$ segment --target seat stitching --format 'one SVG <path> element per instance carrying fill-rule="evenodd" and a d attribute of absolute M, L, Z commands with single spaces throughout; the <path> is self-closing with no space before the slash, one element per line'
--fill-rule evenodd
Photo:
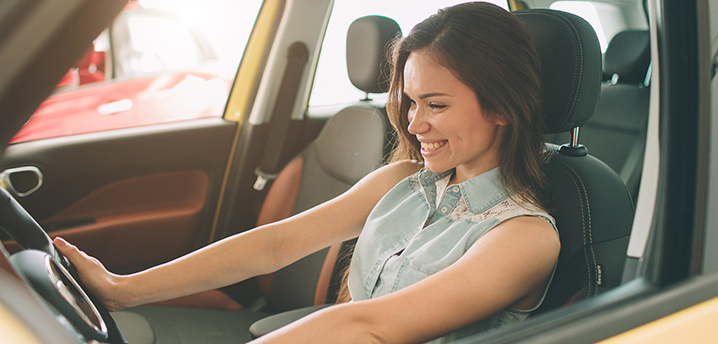
<path fill-rule="evenodd" d="M 576 60 L 578 68 L 574 70 L 574 76 L 578 73 L 578 79 L 574 78 L 574 83 L 571 84 L 571 100 L 567 105 L 561 118 L 562 122 L 566 120 L 575 109 L 578 97 L 578 92 L 576 92 L 577 86 L 583 77 L 584 66 L 583 61 L 584 51 L 581 40 L 576 38 L 580 35 L 577 34 L 578 30 L 573 23 L 563 17 L 552 13 L 536 12 L 533 14 L 541 15 L 557 19 L 561 23 L 569 29 L 568 31 L 571 35 L 573 45 L 576 52 Z"/>
<path fill-rule="evenodd" d="M 567 165 L 556 161 L 561 164 L 565 172 L 566 172 L 576 188 L 577 192 L 579 196 L 579 205 L 581 209 L 581 215 L 582 219 L 581 223 L 582 227 L 582 233 L 583 243 L 585 247 L 587 243 L 586 237 L 584 209 L 583 208 L 583 203 L 581 200 L 582 196 L 579 188 L 575 178 L 570 172 L 575 172 Z M 590 274 L 587 274 L 587 284 L 589 287 L 589 294 L 591 291 Z M 588 267 L 589 263 L 588 258 L 584 253 L 585 262 Z"/>
<path fill-rule="evenodd" d="M 585 254 L 586 263 L 592 271 L 589 271 L 587 275 L 588 279 L 588 292 L 587 296 L 597 295 L 597 290 L 593 290 L 593 285 L 591 282 L 591 277 L 594 276 L 594 281 L 598 281 L 597 269 L 593 268 L 597 263 L 594 250 L 592 246 L 593 242 L 592 237 L 592 230 L 591 221 L 590 204 L 585 186 L 579 174 L 569 165 L 563 162 L 556 160 L 556 162 L 568 169 L 573 173 L 573 175 L 569 175 L 580 193 L 581 191 L 575 181 L 574 176 L 577 178 L 583 191 L 583 194 L 578 194 L 586 196 L 580 198 L 585 198 L 586 208 L 586 215 L 588 218 L 587 226 L 588 240 L 586 238 L 586 230 L 585 222 L 586 218 L 584 216 L 583 202 L 580 202 L 583 229 L 584 245 L 589 247 L 591 259 L 593 261 L 593 265 L 589 265 L 589 252 Z"/>

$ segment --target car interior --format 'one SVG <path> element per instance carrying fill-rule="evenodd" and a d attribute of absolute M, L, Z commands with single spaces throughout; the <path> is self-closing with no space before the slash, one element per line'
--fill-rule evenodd
<path fill-rule="evenodd" d="M 113 272 L 129 273 L 161 263 L 235 233 L 292 216 L 343 193 L 368 173 L 389 161 L 395 139 L 381 94 L 388 90 L 388 47 L 402 31 L 396 21 L 385 16 L 369 15 L 354 19 L 345 36 L 348 79 L 366 96 L 320 116 L 306 115 L 306 98 L 321 42 L 271 38 L 265 44 L 286 47 L 257 55 L 257 73 L 282 85 L 271 91 L 257 81 L 246 87 L 248 111 L 239 123 L 216 118 L 26 142 L 8 147 L 0 162 L 0 184 L 11 191 L 0 190 L 2 252 L 10 261 L 0 259 L 2 289 L 22 296 L 11 306 L 54 332 L 73 332 L 70 342 L 78 342 L 141 343 L 191 343 L 249 341 L 315 311 L 334 304 L 353 246 L 353 241 L 335 244 L 276 272 L 219 289 L 176 299 L 109 313 L 72 278 L 72 267 L 53 248 L 49 238 L 59 234 L 91 255 L 96 256 Z M 599 296 L 627 282 L 624 270 L 644 164 L 651 88 L 651 47 L 648 29 L 627 29 L 614 35 L 603 54 L 594 28 L 582 17 L 554 9 L 524 9 L 512 12 L 526 24 L 537 45 L 543 68 L 547 163 L 551 197 L 545 206 L 556 221 L 562 245 L 554 278 L 536 318 L 550 320 L 555 311 L 582 302 L 587 305 Z M 80 306 L 63 309 L 66 298 L 40 291 L 43 285 L 62 281 Z M 266 4 L 256 19 L 277 18 L 296 9 Z M 49 303 L 28 307 L 20 301 L 35 296 L 16 279 L 32 285 Z M 269 35 L 280 30 L 279 20 L 264 27 Z M 282 71 L 266 69 L 282 55 Z M 39 267 L 51 266 L 51 283 Z M 503 340 L 488 334 L 470 340 Z M 269 119 L 257 117 L 258 112 L 271 112 Z M 19 196 L 37 184 L 39 191 Z M 7 278 L 5 271 L 14 271 L 19 278 Z M 80 320 L 69 319 L 81 307 Z M 38 171 L 16 169 L 37 165 Z M 242 64 L 250 64 L 252 55 L 246 55 Z M 228 113 L 235 105 L 231 99 L 227 105 Z M 49 309 L 54 318 L 41 317 Z M 58 327 L 56 319 L 69 318 Z"/>
<path fill-rule="evenodd" d="M 273 222 L 296 214 L 337 196 L 347 190 L 364 176 L 383 163 L 391 148 L 392 135 L 384 107 L 373 103 L 367 97 L 341 110 L 327 121 L 316 139 L 308 147 L 281 170 L 269 189 L 258 219 L 257 225 Z M 244 308 L 229 312 L 189 309 L 180 310 L 163 306 L 144 306 L 120 312 L 120 318 L 130 321 L 126 328 L 145 331 L 149 328 L 142 319 L 126 313 L 139 314 L 160 330 L 155 330 L 154 337 L 186 340 L 199 335 L 198 342 L 207 340 L 203 333 L 210 324 L 224 324 L 236 329 L 237 333 L 222 331 L 223 337 L 215 340 L 249 339 L 248 329 L 252 323 L 272 313 L 300 309 L 315 310 L 336 299 L 336 292 L 343 267 L 336 264 L 337 260 L 345 255 L 352 243 L 340 243 L 304 258 L 270 275 L 259 276 L 257 280 L 264 295 L 261 311 Z M 399 26 L 389 18 L 377 16 L 366 16 L 358 19 L 351 25 L 347 36 L 348 56 L 354 52 L 355 59 L 348 58 L 348 73 L 353 84 L 365 93 L 381 93 L 388 90 L 386 50 L 387 44 L 400 32 Z M 126 335 L 135 338 L 153 338 L 148 333 L 130 334 L 124 331 Z M 224 297 L 222 308 L 230 308 L 231 298 Z M 259 323 L 252 336 L 263 334 Z M 201 296 L 197 295 L 182 300 L 194 299 L 201 303 Z M 136 326 L 133 322 L 139 320 L 142 325 Z"/>
<path fill-rule="evenodd" d="M 647 128 L 650 87 L 650 42 L 647 30 L 629 30 L 617 33 L 610 42 L 603 56 L 603 79 L 598 107 L 592 119 L 581 128 L 581 143 L 590 148 L 590 154 L 600 159 L 616 171 L 627 186 L 635 203 L 637 198 L 645 148 L 645 139 Z M 548 136 L 546 140 L 555 143 L 569 142 L 568 133 L 560 135 Z M 605 140 L 609 136 L 612 140 Z"/>

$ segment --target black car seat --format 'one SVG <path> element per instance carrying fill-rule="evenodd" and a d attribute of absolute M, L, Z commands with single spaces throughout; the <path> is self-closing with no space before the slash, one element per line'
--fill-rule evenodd
<path fill-rule="evenodd" d="M 575 15 L 559 11 L 535 9 L 514 12 L 528 27 L 538 47 L 544 76 L 544 92 L 545 122 L 549 133 L 571 132 L 569 143 L 562 145 L 547 144 L 549 154 L 547 168 L 550 186 L 550 198 L 545 205 L 550 214 L 555 218 L 561 242 L 561 248 L 556 272 L 543 304 L 537 312 L 549 310 L 566 304 L 572 301 L 591 297 L 620 284 L 633 217 L 633 204 L 627 188 L 617 173 L 602 161 L 587 153 L 587 148 L 579 143 L 579 129 L 589 121 L 597 106 L 601 85 L 602 76 L 600 47 L 595 32 L 586 21 Z"/>
<path fill-rule="evenodd" d="M 650 40 L 648 30 L 630 30 L 618 33 L 612 39 L 604 55 L 603 79 L 600 98 L 596 112 L 590 121 L 581 128 L 581 142 L 589 148 L 591 154 L 604 162 L 618 172 L 635 201 L 638 193 L 645 146 L 650 92 L 649 88 Z M 568 143 L 568 134 L 559 134 L 549 140 L 555 143 Z"/>
<path fill-rule="evenodd" d="M 555 275 L 543 304 L 536 312 L 541 312 L 564 305 L 574 300 L 590 297 L 620 284 L 633 214 L 633 205 L 626 187 L 616 172 L 595 157 L 587 154 L 585 146 L 547 144 L 548 157 L 547 172 L 550 184 L 550 198 L 544 206 L 555 219 L 562 244 Z M 521 10 L 513 13 L 526 24 L 538 47 L 544 76 L 544 93 L 545 123 L 549 134 L 572 132 L 572 142 L 578 142 L 578 128 L 587 123 L 596 110 L 602 76 L 600 47 L 594 29 L 583 19 L 572 14 L 551 10 Z M 252 325 L 250 332 L 255 337 L 260 336 L 312 312 L 322 307 L 311 307 L 273 315 Z"/>
<path fill-rule="evenodd" d="M 324 202 L 346 191 L 365 175 L 381 165 L 391 148 L 391 133 L 383 104 L 371 102 L 368 93 L 383 93 L 388 91 L 389 69 L 387 50 L 389 42 L 402 33 L 394 20 L 380 16 L 365 16 L 354 21 L 347 32 L 347 69 L 352 84 L 366 93 L 367 97 L 341 110 L 326 122 L 319 135 L 307 148 L 284 168 L 270 187 L 258 219 L 258 225 L 280 220 Z M 341 243 L 304 258 L 272 274 L 258 277 L 268 306 L 257 312 L 247 309 L 224 310 L 208 309 L 191 309 L 186 307 L 144 306 L 121 312 L 119 319 L 137 318 L 137 313 L 148 320 L 159 342 L 199 343 L 249 340 L 248 329 L 251 323 L 275 312 L 323 304 L 336 298 L 330 291 L 340 269 L 335 264 L 341 254 L 349 245 Z M 234 309 L 231 305 L 217 307 L 217 303 L 234 303 L 228 298 L 218 297 L 216 290 L 202 295 L 210 295 L 218 309 Z M 141 335 L 148 337 L 146 329 Z"/>

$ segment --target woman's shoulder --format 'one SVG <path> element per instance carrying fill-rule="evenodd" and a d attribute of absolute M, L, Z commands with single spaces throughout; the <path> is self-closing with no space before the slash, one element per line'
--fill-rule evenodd
<path fill-rule="evenodd" d="M 387 177 L 393 177 L 403 179 L 419 171 L 423 167 L 423 163 L 415 160 L 400 160 L 386 165 L 376 171 L 382 170 L 381 173 Z"/>
<path fill-rule="evenodd" d="M 413 160 L 400 160 L 386 165 L 372 172 L 377 174 L 375 177 L 385 181 L 390 188 L 397 184 L 408 177 L 417 173 L 423 168 L 423 163 Z"/>
<path fill-rule="evenodd" d="M 396 185 L 403 180 L 419 171 L 423 167 L 423 163 L 412 160 L 401 160 L 383 166 L 375 170 L 362 179 L 353 189 L 361 193 L 368 192 L 376 196 L 381 197 Z"/>

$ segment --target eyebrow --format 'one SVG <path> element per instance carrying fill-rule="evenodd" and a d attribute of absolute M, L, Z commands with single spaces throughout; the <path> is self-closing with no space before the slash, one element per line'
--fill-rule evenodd
<path fill-rule="evenodd" d="M 429 93 L 423 94 L 418 96 L 418 99 L 423 100 L 427 98 L 438 96 L 449 96 L 449 95 L 444 93 L 438 92 L 431 92 L 433 93 Z M 408 97 L 406 98 L 412 98 L 410 97 L 404 92 L 404 96 Z"/>

